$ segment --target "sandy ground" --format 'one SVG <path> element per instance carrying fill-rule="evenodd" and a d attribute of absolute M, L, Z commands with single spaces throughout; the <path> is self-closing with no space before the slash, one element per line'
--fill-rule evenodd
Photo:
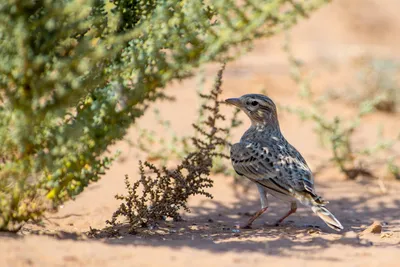
<path fill-rule="evenodd" d="M 85 235 L 90 228 L 102 228 L 119 204 L 112 196 L 124 192 L 123 178 L 126 173 L 133 179 L 137 178 L 138 153 L 123 141 L 112 149 L 120 149 L 124 160 L 116 162 L 100 181 L 92 185 L 74 201 L 67 202 L 57 213 L 48 214 L 42 226 L 27 224 L 18 235 L 0 233 L 0 267 L 34 266 L 290 266 L 378 266 L 399 267 L 400 238 L 400 182 L 388 180 L 384 182 L 387 192 L 382 193 L 376 180 L 365 178 L 358 181 L 349 181 L 332 168 L 324 169 L 316 175 L 316 191 L 330 201 L 329 208 L 343 224 L 345 230 L 339 233 L 330 229 L 308 209 L 302 207 L 282 225 L 277 227 L 272 224 L 289 208 L 286 204 L 272 198 L 268 212 L 255 222 L 253 229 L 236 231 L 233 226 L 248 219 L 248 214 L 256 211 L 260 207 L 256 189 L 252 186 L 247 193 L 240 187 L 233 186 L 233 178 L 220 175 L 212 175 L 216 185 L 209 191 L 215 196 L 212 201 L 197 196 L 190 200 L 191 214 L 183 214 L 185 221 L 160 225 L 158 230 L 136 235 L 124 235 L 118 238 L 89 238 Z M 400 57 L 396 53 L 400 44 L 400 18 L 397 13 L 400 8 L 400 2 L 393 0 L 338 0 L 318 11 L 308 21 L 303 21 L 292 30 L 292 44 L 295 54 L 299 55 L 315 73 L 314 87 L 319 93 L 328 88 L 342 88 L 354 81 L 353 62 L 363 56 L 386 57 Z M 290 79 L 286 57 L 281 48 L 284 38 L 282 34 L 268 40 L 257 41 L 253 51 L 235 62 L 228 65 L 224 78 L 224 97 L 232 97 L 263 90 L 280 105 L 305 105 L 297 98 L 297 89 Z M 312 124 L 302 122 L 292 115 L 280 111 L 281 128 L 287 138 L 304 156 L 314 171 L 329 158 L 329 152 L 321 148 L 314 133 Z M 191 132 L 190 124 L 195 119 L 197 100 L 195 93 L 196 79 L 191 79 L 184 82 L 171 85 L 166 91 L 178 98 L 172 109 L 170 103 L 162 103 L 157 105 L 165 118 L 171 120 L 172 126 L 179 133 L 186 134 Z M 356 133 L 358 145 L 373 143 L 378 125 L 385 125 L 384 136 L 394 137 L 398 132 L 399 115 L 377 114 L 367 117 L 365 125 Z M 329 105 L 328 114 L 354 114 L 354 108 L 338 100 Z M 383 224 L 382 234 L 361 234 L 375 219 Z M 141 126 L 156 129 L 153 115 L 149 114 L 139 121 Z M 245 124 L 235 132 L 233 140 L 238 140 L 248 125 L 246 120 Z M 216 67 L 211 66 L 206 70 L 207 78 L 211 83 Z M 131 129 L 128 137 L 135 141 L 135 130 Z M 232 109 L 223 109 L 228 114 Z"/>

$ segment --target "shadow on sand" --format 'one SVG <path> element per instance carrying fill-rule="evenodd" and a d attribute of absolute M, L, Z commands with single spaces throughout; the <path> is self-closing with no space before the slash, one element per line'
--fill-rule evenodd
<path fill-rule="evenodd" d="M 357 247 L 364 247 L 374 245 L 385 246 L 385 244 L 373 244 L 360 237 L 359 233 L 374 220 L 379 220 L 385 224 L 384 231 L 400 231 L 400 198 L 393 193 L 389 196 L 368 194 L 364 195 L 358 193 L 356 197 L 333 199 L 328 205 L 329 209 L 342 223 L 346 230 L 339 233 L 329 228 L 315 215 L 311 211 L 304 207 L 299 208 L 297 213 L 293 215 L 282 226 L 273 226 L 274 222 L 289 208 L 287 204 L 271 199 L 269 209 L 254 225 L 253 229 L 245 230 L 236 230 L 235 225 L 248 219 L 249 211 L 255 212 L 259 205 L 258 200 L 250 200 L 245 196 L 238 197 L 236 203 L 228 205 L 218 201 L 208 200 L 194 207 L 191 207 L 192 213 L 185 216 L 186 220 L 181 222 L 162 222 L 154 229 L 142 229 L 133 235 L 128 233 L 128 225 L 120 225 L 111 229 L 116 235 L 109 237 L 110 229 L 97 230 L 91 240 L 114 245 L 136 245 L 157 247 L 166 246 L 178 249 L 185 247 L 216 252 L 234 251 L 238 253 L 247 252 L 265 253 L 271 255 L 282 255 L 289 256 L 295 252 L 304 252 L 316 249 L 321 250 L 328 248 L 334 244 L 342 244 Z M 63 232 L 50 235 L 60 239 L 70 239 L 75 240 L 82 239 L 82 235 Z M 347 189 L 348 192 L 361 190 L 353 187 L 357 184 L 350 181 L 341 183 L 340 193 Z M 326 188 L 327 184 L 319 184 L 318 188 Z M 309 253 L 304 253 L 304 257 L 314 257 Z M 326 260 L 338 260 L 332 257 Z M 248 193 L 254 193 L 252 188 Z"/>

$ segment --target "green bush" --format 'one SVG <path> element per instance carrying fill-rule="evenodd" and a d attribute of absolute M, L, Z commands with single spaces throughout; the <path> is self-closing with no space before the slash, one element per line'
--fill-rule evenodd
<path fill-rule="evenodd" d="M 188 77 L 196 67 L 207 62 L 230 60 L 248 49 L 253 39 L 272 35 L 296 23 L 298 18 L 305 16 L 328 0 L 293 1 L 283 0 L 262 1 L 246 0 L 239 4 L 231 0 L 200 1 L 170 0 L 161 1 L 125 0 L 104 1 L 100 0 L 84 1 L 72 0 L 3 0 L 0 4 L 0 151 L 0 230 L 17 231 L 26 220 L 39 218 L 43 211 L 79 194 L 89 183 L 98 180 L 114 159 L 103 155 L 107 148 L 125 135 L 126 131 L 145 110 L 148 103 L 163 96 L 161 89 L 172 80 Z"/>
<path fill-rule="evenodd" d="M 289 35 L 283 48 L 287 54 L 290 67 L 290 75 L 299 88 L 299 96 L 308 103 L 307 108 L 293 107 L 281 107 L 285 110 L 298 116 L 303 120 L 308 120 L 314 123 L 314 129 L 320 140 L 321 145 L 331 151 L 331 156 L 330 160 L 338 169 L 343 174 L 349 179 L 354 179 L 360 176 L 376 177 L 375 172 L 367 167 L 370 164 L 362 164 L 364 159 L 367 158 L 369 163 L 377 160 L 380 156 L 379 152 L 384 152 L 387 159 L 385 162 L 388 173 L 397 179 L 399 176 L 399 169 L 391 152 L 392 147 L 400 140 L 400 135 L 395 139 L 386 139 L 382 136 L 380 131 L 378 131 L 377 140 L 373 146 L 356 147 L 354 144 L 354 135 L 363 121 L 364 117 L 376 111 L 385 98 L 383 94 L 372 94 L 367 96 L 359 103 L 357 113 L 351 118 L 336 116 L 333 117 L 327 114 L 329 97 L 324 96 L 320 97 L 314 95 L 311 84 L 311 78 L 303 74 L 303 63 L 295 57 L 291 49 L 291 45 Z M 370 86 L 372 84 L 367 82 L 365 84 Z"/>

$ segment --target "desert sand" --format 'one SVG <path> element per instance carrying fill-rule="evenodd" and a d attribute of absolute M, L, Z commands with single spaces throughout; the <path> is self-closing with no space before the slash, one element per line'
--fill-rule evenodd
<path fill-rule="evenodd" d="M 273 223 L 289 209 L 288 205 L 270 197 L 270 209 L 254 223 L 253 229 L 237 231 L 234 226 L 247 220 L 249 215 L 260 208 L 256 187 L 252 185 L 246 193 L 241 186 L 234 186 L 232 177 L 213 175 L 214 187 L 209 190 L 215 197 L 211 200 L 198 196 L 191 198 L 189 203 L 192 213 L 181 213 L 185 221 L 160 224 L 160 228 L 135 235 L 126 234 L 113 238 L 89 238 L 86 233 L 92 228 L 102 229 L 120 203 L 113 196 L 124 191 L 124 175 L 128 173 L 133 181 L 138 177 L 137 162 L 145 156 L 122 140 L 112 150 L 122 150 L 121 159 L 117 161 L 99 182 L 92 184 L 74 200 L 66 203 L 55 213 L 48 213 L 40 225 L 27 223 L 19 234 L 0 233 L 0 267 L 36 266 L 209 266 L 329 266 L 400 267 L 400 181 L 385 179 L 383 191 L 376 179 L 362 177 L 355 181 L 346 180 L 334 167 L 320 168 L 330 158 L 330 152 L 319 145 L 312 123 L 300 121 L 296 116 L 278 110 L 282 130 L 287 139 L 301 152 L 313 170 L 318 171 L 315 176 L 317 192 L 330 202 L 327 207 L 342 223 L 345 229 L 341 232 L 334 232 L 307 208 L 302 207 L 279 227 Z M 293 52 L 306 63 L 308 69 L 314 71 L 313 89 L 321 94 L 328 89 L 342 88 L 355 81 L 354 62 L 365 56 L 399 59 L 398 49 L 400 45 L 400 2 L 396 0 L 336 0 L 311 15 L 310 19 L 301 21 L 291 31 Z M 246 93 L 265 91 L 278 105 L 305 106 L 304 102 L 299 100 L 297 87 L 289 77 L 289 67 L 285 53 L 281 49 L 284 39 L 284 33 L 270 39 L 257 41 L 253 50 L 234 62 L 228 64 L 223 80 L 223 98 L 236 97 Z M 182 82 L 170 85 L 165 92 L 178 98 L 175 103 L 155 103 L 165 119 L 171 120 L 172 129 L 181 134 L 192 133 L 191 123 L 195 120 L 198 101 L 195 90 L 197 81 L 195 77 Z M 400 115 L 379 112 L 368 116 L 356 133 L 355 145 L 373 144 L 376 139 L 376 128 L 382 124 L 385 137 L 392 138 L 399 134 Z M 340 100 L 331 101 L 327 113 L 351 117 L 356 109 Z M 141 128 L 158 129 L 152 113 L 148 112 L 138 123 Z M 249 125 L 247 118 L 241 113 L 244 125 L 235 130 L 232 141 L 237 141 Z M 382 232 L 377 234 L 362 232 L 375 221 L 379 221 L 382 226 Z M 206 68 L 207 86 L 212 83 L 217 67 L 213 65 Z M 135 142 L 137 135 L 133 127 L 127 137 Z M 223 112 L 228 115 L 233 109 L 223 106 Z M 400 153 L 400 145 L 395 145 L 394 150 Z M 370 167 L 379 169 L 380 164 Z"/>

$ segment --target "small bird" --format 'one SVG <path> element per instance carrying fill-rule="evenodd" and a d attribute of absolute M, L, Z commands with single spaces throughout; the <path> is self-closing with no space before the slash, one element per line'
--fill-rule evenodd
<path fill-rule="evenodd" d="M 338 231 L 342 230 L 343 226 L 325 206 L 328 202 L 324 200 L 316 194 L 314 187 L 314 179 L 311 171 L 303 157 L 283 136 L 280 130 L 275 103 L 268 97 L 260 94 L 247 94 L 237 98 L 226 99 L 225 102 L 233 105 L 245 112 L 251 121 L 251 125 L 241 138 L 239 143 L 233 144 L 231 148 L 230 155 L 234 170 L 240 175 L 245 177 L 256 183 L 260 197 L 261 205 L 261 209 L 252 216 L 246 225 L 241 228 L 250 228 L 254 220 L 264 213 L 268 207 L 267 195 L 270 194 L 286 202 L 290 202 L 290 210 L 282 218 L 278 220 L 277 225 L 283 222 L 287 217 L 296 212 L 297 208 L 297 201 L 310 208 L 331 228 Z"/>

